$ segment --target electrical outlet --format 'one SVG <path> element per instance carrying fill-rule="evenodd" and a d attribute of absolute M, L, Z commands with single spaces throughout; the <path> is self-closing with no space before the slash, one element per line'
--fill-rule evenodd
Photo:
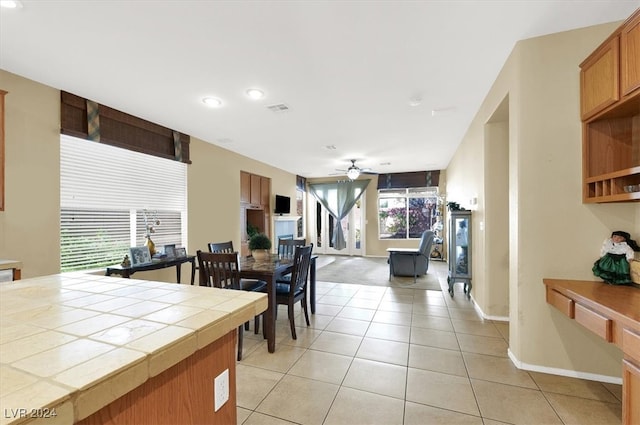
<path fill-rule="evenodd" d="M 214 379 L 214 411 L 218 411 L 229 399 L 229 371 L 230 370 L 226 369 Z"/>

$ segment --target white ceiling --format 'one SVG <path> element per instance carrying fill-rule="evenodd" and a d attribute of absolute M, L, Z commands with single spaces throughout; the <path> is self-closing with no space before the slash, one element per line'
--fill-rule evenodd
<path fill-rule="evenodd" d="M 445 169 L 484 98 L 517 40 L 624 19 L 640 6 L 640 0 L 600 0 L 362 1 L 192 1 L 22 0 L 23 8 L 0 11 L 0 68 L 133 114 L 304 177 L 323 177 L 349 165 L 348 159 L 358 159 L 357 165 L 380 172 Z M 266 91 L 265 99 L 252 102 L 244 92 L 252 86 Z M 217 109 L 206 108 L 201 101 L 206 95 L 220 98 L 225 105 Z M 270 111 L 266 106 L 284 103 L 291 109 L 281 114 Z M 418 106 L 410 106 L 412 99 L 421 99 Z"/>

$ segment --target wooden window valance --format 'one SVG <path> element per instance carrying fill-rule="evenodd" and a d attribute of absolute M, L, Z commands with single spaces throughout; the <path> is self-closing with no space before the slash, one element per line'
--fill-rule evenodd
<path fill-rule="evenodd" d="M 61 133 L 143 153 L 190 164 L 189 150 L 190 136 L 94 102 L 67 92 L 61 91 Z"/>
<path fill-rule="evenodd" d="M 406 188 L 429 187 L 435 187 L 439 185 L 439 177 L 440 173 L 439 169 L 434 171 L 425 171 L 398 173 L 378 174 L 378 189 L 395 189 Z"/>

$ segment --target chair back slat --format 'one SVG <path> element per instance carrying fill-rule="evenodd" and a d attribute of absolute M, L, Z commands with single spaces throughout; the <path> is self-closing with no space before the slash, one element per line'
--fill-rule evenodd
<path fill-rule="evenodd" d="M 278 254 L 280 258 L 294 258 L 296 247 L 302 246 L 306 245 L 306 239 L 279 239 L 278 248 Z"/>
<path fill-rule="evenodd" d="M 197 254 L 199 266 L 200 282 L 200 286 L 206 286 L 227 289 L 240 289 L 240 282 L 238 262 L 238 256 L 237 252 L 229 253 L 209 253 L 198 250 Z"/>

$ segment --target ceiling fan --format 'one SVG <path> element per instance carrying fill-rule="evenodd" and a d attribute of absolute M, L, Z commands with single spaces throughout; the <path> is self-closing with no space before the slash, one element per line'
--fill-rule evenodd
<path fill-rule="evenodd" d="M 350 180 L 354 180 L 358 178 L 362 174 L 371 174 L 375 175 L 378 174 L 374 172 L 369 168 L 361 168 L 355 165 L 356 160 L 351 158 L 351 164 L 346 170 L 340 169 L 335 170 L 340 172 L 345 173 Z"/>

